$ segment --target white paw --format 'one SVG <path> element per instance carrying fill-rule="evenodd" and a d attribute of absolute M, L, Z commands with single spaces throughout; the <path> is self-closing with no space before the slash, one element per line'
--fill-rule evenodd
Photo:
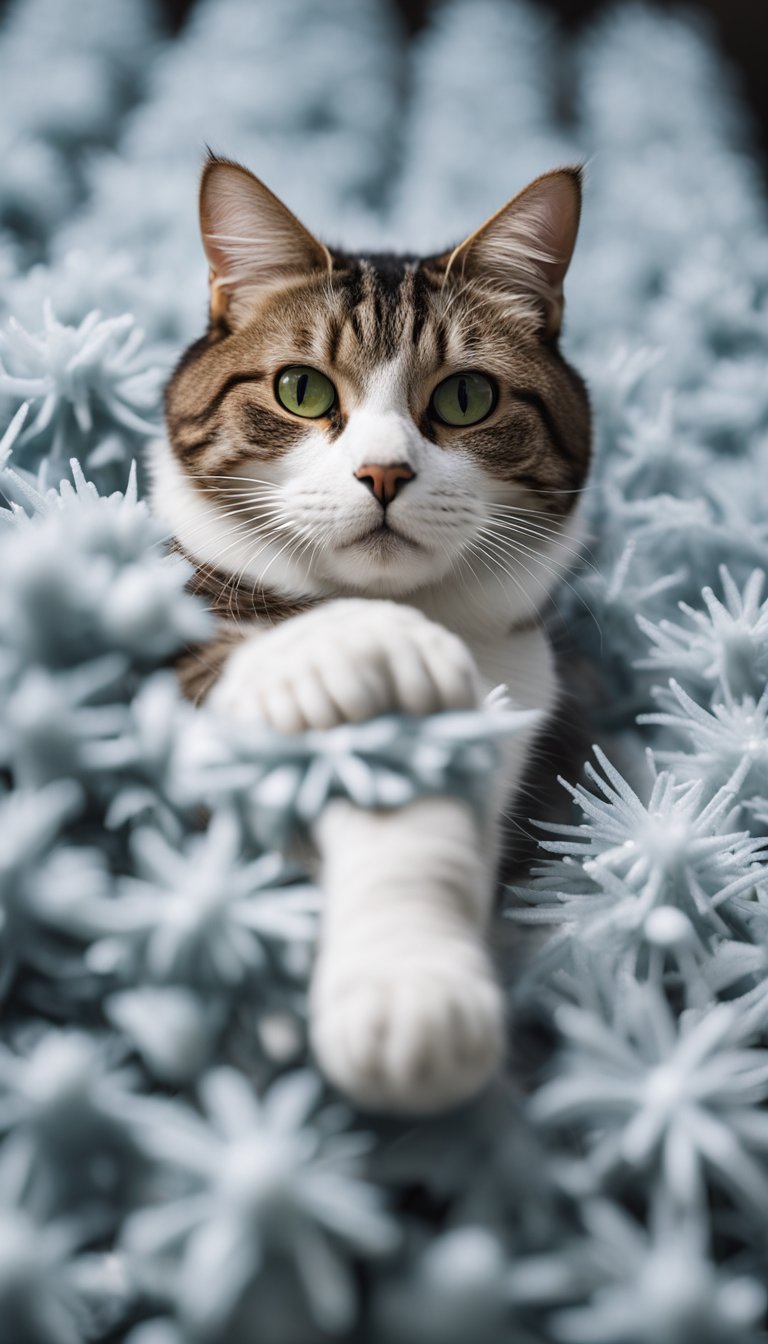
<path fill-rule="evenodd" d="M 263 723 L 285 733 L 328 728 L 346 722 L 360 722 L 390 711 L 423 714 L 478 706 L 481 698 L 480 681 L 474 660 L 461 639 L 414 609 L 393 602 L 342 598 L 295 617 L 274 629 L 256 635 L 234 650 L 209 698 L 210 708 L 240 722 Z"/>
<path fill-rule="evenodd" d="M 429 971 L 404 965 L 388 974 L 359 972 L 355 978 L 337 983 L 325 971 L 320 960 L 311 994 L 311 1041 L 317 1060 L 326 1077 L 359 1106 L 372 1110 L 415 1115 L 440 1111 L 467 1100 L 484 1086 L 498 1068 L 503 1053 L 504 1011 L 502 996 L 489 967 L 439 965 L 437 959 Z"/>

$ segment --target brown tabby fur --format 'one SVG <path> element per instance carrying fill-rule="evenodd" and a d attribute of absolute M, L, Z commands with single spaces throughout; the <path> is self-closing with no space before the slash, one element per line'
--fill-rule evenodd
<path fill-rule="evenodd" d="M 197 567 L 187 586 L 190 591 L 206 600 L 208 608 L 220 621 L 217 636 L 202 648 L 194 647 L 178 659 L 176 666 L 182 693 L 195 704 L 201 702 L 220 675 L 227 657 L 244 636 L 243 622 L 257 620 L 267 625 L 274 625 L 315 605 L 315 598 L 300 603 L 287 601 L 276 594 L 237 581 L 237 577 L 210 566 L 197 566 L 196 561 L 177 541 L 170 548 Z"/>
<path fill-rule="evenodd" d="M 305 434 L 307 425 L 278 404 L 274 389 L 277 371 L 288 364 L 303 363 L 322 369 L 338 389 L 340 407 L 320 423 L 331 441 L 344 430 L 346 404 L 352 404 L 371 371 L 407 347 L 411 414 L 422 435 L 449 453 L 458 447 L 476 457 L 493 479 L 525 489 L 524 506 L 558 521 L 570 512 L 585 478 L 590 458 L 590 410 L 584 382 L 561 354 L 556 334 L 548 334 L 535 308 L 447 265 L 450 253 L 421 259 L 412 256 L 360 255 L 329 249 L 333 267 L 326 272 L 308 270 L 254 295 L 246 318 L 233 325 L 215 301 L 208 332 L 184 353 L 167 386 L 165 404 L 169 442 L 192 483 L 214 500 L 226 501 L 229 474 L 236 476 L 245 463 L 275 460 Z M 192 583 L 225 623 L 218 641 L 184 659 L 181 669 L 183 690 L 197 700 L 214 682 L 245 621 L 278 622 L 307 606 L 239 582 L 235 576 L 201 565 Z M 467 368 L 481 369 L 495 379 L 500 393 L 495 411 L 484 423 L 461 430 L 447 427 L 429 415 L 431 390 L 448 374 Z"/>

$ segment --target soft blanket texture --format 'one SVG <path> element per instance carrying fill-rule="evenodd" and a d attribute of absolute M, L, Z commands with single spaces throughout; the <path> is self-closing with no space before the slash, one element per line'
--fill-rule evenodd
<path fill-rule="evenodd" d="M 137 0 L 16 0 L 0 29 L 0 76 L 5 102 L 0 203 L 2 293 L 0 511 L 0 1338 L 8 1343 L 305 1344 L 328 1338 L 379 1344 L 749 1344 L 765 1337 L 765 1233 L 768 1204 L 768 866 L 768 610 L 761 573 L 768 562 L 768 249 L 765 208 L 736 95 L 707 35 L 689 19 L 623 4 L 577 44 L 564 44 L 537 8 L 493 0 L 451 0 L 410 53 L 381 0 L 200 0 L 175 40 Z M 590 539 L 547 616 L 566 653 L 564 735 L 598 743 L 564 822 L 554 818 L 565 792 L 550 778 L 538 859 L 507 895 L 510 1071 L 475 1103 L 439 1120 L 399 1124 L 352 1113 L 306 1063 L 305 992 L 318 897 L 285 852 L 331 795 L 393 806 L 419 793 L 482 790 L 502 712 L 385 721 L 294 739 L 235 740 L 181 703 L 167 661 L 209 625 L 143 502 L 142 446 L 159 425 L 159 390 L 176 353 L 203 325 L 206 273 L 196 233 L 195 183 L 204 143 L 251 164 L 317 232 L 335 242 L 432 248 L 462 236 L 539 171 L 582 156 L 589 163 L 583 233 L 568 286 L 568 352 L 590 380 L 598 422 L 598 456 L 585 500 Z M 569 90 L 570 120 L 557 123 L 556 87 Z"/>

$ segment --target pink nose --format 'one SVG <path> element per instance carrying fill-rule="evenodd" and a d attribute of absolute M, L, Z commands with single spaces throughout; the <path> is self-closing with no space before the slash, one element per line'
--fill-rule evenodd
<path fill-rule="evenodd" d="M 391 465 L 367 464 L 362 466 L 354 472 L 355 477 L 370 489 L 373 494 L 384 507 L 395 497 L 401 484 L 414 478 L 416 474 L 406 462 Z"/>

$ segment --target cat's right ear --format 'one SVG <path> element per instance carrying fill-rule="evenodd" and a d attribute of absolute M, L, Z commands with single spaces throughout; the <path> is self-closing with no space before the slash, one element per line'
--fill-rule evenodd
<path fill-rule="evenodd" d="M 262 182 L 241 165 L 211 155 L 203 170 L 200 188 L 200 223 L 202 239 L 210 267 L 211 315 L 213 320 L 237 321 L 246 316 L 250 302 L 263 289 L 310 271 L 329 271 L 333 263 L 330 253 Z"/>

